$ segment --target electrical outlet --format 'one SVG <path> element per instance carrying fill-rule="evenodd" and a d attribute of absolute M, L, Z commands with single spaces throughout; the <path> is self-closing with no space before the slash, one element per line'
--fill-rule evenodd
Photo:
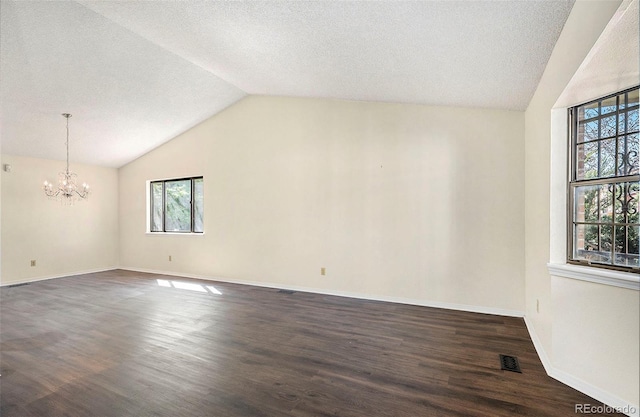
<path fill-rule="evenodd" d="M 327 268 L 323 267 L 322 266 L 320 274 L 324 276 L 325 274 L 326 276 L 326 269 Z"/>
<path fill-rule="evenodd" d="M 31 260 L 30 262 L 30 266 L 33 267 L 37 266 L 36 265 L 36 260 Z"/>
<path fill-rule="evenodd" d="M 172 257 L 170 254 L 168 257 L 169 262 L 170 261 L 172 261 Z"/>

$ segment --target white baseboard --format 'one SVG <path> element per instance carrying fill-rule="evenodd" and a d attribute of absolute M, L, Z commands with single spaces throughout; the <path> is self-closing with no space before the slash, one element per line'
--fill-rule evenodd
<path fill-rule="evenodd" d="M 600 402 L 602 404 L 590 404 L 595 407 L 604 404 L 625 414 L 632 417 L 640 417 L 640 406 L 637 404 L 632 404 L 604 390 L 578 378 L 562 370 L 555 368 L 553 364 L 542 345 L 533 325 L 525 315 L 524 320 L 535 348 L 547 374 L 554 379 L 587 395 Z"/>
<path fill-rule="evenodd" d="M 524 317 L 524 312 L 515 310 L 511 310 L 480 306 L 450 303 L 437 302 L 399 297 L 382 296 L 344 291 L 338 291 L 325 289 L 300 286 L 294 286 L 276 283 L 261 282 L 231 279 L 223 277 L 217 277 L 193 274 L 128 267 L 120 267 L 120 269 L 138 272 L 197 279 L 263 287 L 289 290 L 344 297 L 377 301 L 390 302 L 402 304 L 422 306 L 495 315 L 514 317 Z"/>
<path fill-rule="evenodd" d="M 593 404 L 593 406 L 597 406 L 604 404 L 614 409 L 617 411 L 632 417 L 640 417 L 640 406 L 637 404 L 631 404 L 612 394 L 588 383 L 564 371 L 554 368 L 549 376 L 593 398 L 602 404 Z"/>
<path fill-rule="evenodd" d="M 547 374 L 550 375 L 553 368 L 551 359 L 548 356 L 536 332 L 534 327 L 530 321 L 525 314 L 524 321 L 535 348 L 538 355 Z"/>
<path fill-rule="evenodd" d="M 21 280 L 6 282 L 1 282 L 0 287 L 3 287 L 28 283 L 48 280 L 67 277 L 87 274 L 111 271 L 119 268 L 115 266 L 112 267 L 72 272 L 41 277 L 34 277 Z"/>

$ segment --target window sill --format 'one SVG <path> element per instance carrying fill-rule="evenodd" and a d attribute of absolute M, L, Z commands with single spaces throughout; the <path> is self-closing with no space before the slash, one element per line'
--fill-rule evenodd
<path fill-rule="evenodd" d="M 549 273 L 554 276 L 563 277 L 613 286 L 640 291 L 640 275 L 632 273 L 594 268 L 569 264 L 561 264 L 547 263 Z"/>
<path fill-rule="evenodd" d="M 156 235 L 161 236 L 171 235 L 169 236 L 204 236 L 205 233 L 197 233 L 177 232 L 148 232 L 148 231 L 144 234 L 154 236 Z"/>

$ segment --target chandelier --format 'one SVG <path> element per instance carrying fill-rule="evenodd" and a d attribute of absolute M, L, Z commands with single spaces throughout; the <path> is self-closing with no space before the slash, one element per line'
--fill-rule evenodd
<path fill-rule="evenodd" d="M 48 181 L 44 182 L 43 190 L 48 197 L 62 201 L 71 204 L 75 201 L 85 199 L 89 194 L 89 184 L 83 183 L 79 188 L 76 183 L 77 175 L 69 170 L 69 118 L 73 115 L 66 113 L 61 115 L 67 119 L 66 126 L 66 171 L 58 173 L 58 182 L 57 186 Z"/>

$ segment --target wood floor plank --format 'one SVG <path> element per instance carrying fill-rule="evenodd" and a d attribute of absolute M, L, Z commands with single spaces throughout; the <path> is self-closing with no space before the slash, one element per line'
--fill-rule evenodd
<path fill-rule="evenodd" d="M 574 416 L 574 404 L 600 405 L 596 401 L 546 376 L 522 319 L 298 292 L 287 294 L 271 289 L 118 270 L 39 282 L 0 289 L 0 413 L 3 417 L 58 416 L 296 416 L 392 417 L 439 416 Z M 500 353 L 518 356 L 523 373 L 501 371 L 498 357 Z"/>

